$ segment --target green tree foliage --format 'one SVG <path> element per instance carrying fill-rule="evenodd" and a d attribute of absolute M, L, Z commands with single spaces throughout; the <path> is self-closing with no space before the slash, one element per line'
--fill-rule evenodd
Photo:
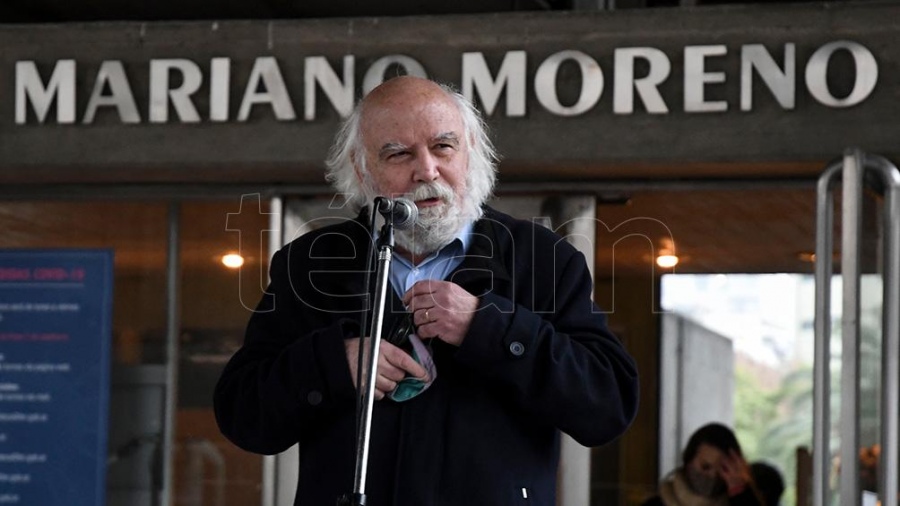
<path fill-rule="evenodd" d="M 777 403 L 773 401 L 773 392 L 767 391 L 762 387 L 759 377 L 745 367 L 737 366 L 735 372 L 735 389 L 734 406 L 735 432 L 747 458 L 753 460 L 759 453 L 759 448 L 766 435 L 766 429 L 776 417 Z"/>
<path fill-rule="evenodd" d="M 780 468 L 784 476 L 786 488 L 781 504 L 795 505 L 796 452 L 799 447 L 812 448 L 813 410 L 813 368 L 809 365 L 798 365 L 783 377 L 778 388 L 770 392 L 764 391 L 757 376 L 745 369 L 737 368 L 736 373 L 735 414 L 735 429 L 749 460 L 766 460 Z M 870 324 L 864 324 L 860 332 L 860 417 L 859 424 L 861 445 L 869 446 L 879 440 L 878 406 L 880 398 L 880 329 Z M 830 431 L 831 455 L 838 454 L 840 441 L 840 329 L 836 327 L 833 331 L 831 370 L 831 423 Z"/>

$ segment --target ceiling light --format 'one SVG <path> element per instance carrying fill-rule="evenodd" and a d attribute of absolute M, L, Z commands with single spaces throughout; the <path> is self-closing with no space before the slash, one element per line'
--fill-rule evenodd
<path fill-rule="evenodd" d="M 656 258 L 656 262 L 659 267 L 666 268 L 671 268 L 678 264 L 679 260 L 678 256 L 671 254 L 661 254 Z"/>
<path fill-rule="evenodd" d="M 223 265 L 229 268 L 234 269 L 240 268 L 244 263 L 244 258 L 240 254 L 234 253 L 230 253 L 222 256 L 221 261 Z"/>

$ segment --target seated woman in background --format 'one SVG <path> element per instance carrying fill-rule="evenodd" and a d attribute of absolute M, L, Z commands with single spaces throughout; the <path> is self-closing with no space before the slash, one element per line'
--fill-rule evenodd
<path fill-rule="evenodd" d="M 700 428 L 691 436 L 682 454 L 682 465 L 665 477 L 659 486 L 658 495 L 644 502 L 643 506 L 766 506 L 755 485 L 748 464 L 744 458 L 739 444 L 733 432 L 726 426 L 716 423 L 711 423 Z"/>

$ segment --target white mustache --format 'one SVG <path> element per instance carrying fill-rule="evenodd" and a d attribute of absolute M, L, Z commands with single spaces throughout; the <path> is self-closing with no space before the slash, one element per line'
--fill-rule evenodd
<path fill-rule="evenodd" d="M 454 191 L 448 186 L 438 182 L 434 182 L 430 183 L 424 183 L 414 189 L 407 197 L 414 201 L 424 200 L 433 198 L 437 198 L 446 203 L 452 202 L 454 197 Z"/>

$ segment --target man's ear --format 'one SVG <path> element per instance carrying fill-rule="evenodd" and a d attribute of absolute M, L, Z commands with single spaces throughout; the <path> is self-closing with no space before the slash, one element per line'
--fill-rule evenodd
<path fill-rule="evenodd" d="M 355 152 L 351 154 L 350 159 L 355 175 L 359 184 L 363 184 L 365 180 L 362 172 L 360 168 L 361 165 L 358 158 L 360 155 Z"/>

